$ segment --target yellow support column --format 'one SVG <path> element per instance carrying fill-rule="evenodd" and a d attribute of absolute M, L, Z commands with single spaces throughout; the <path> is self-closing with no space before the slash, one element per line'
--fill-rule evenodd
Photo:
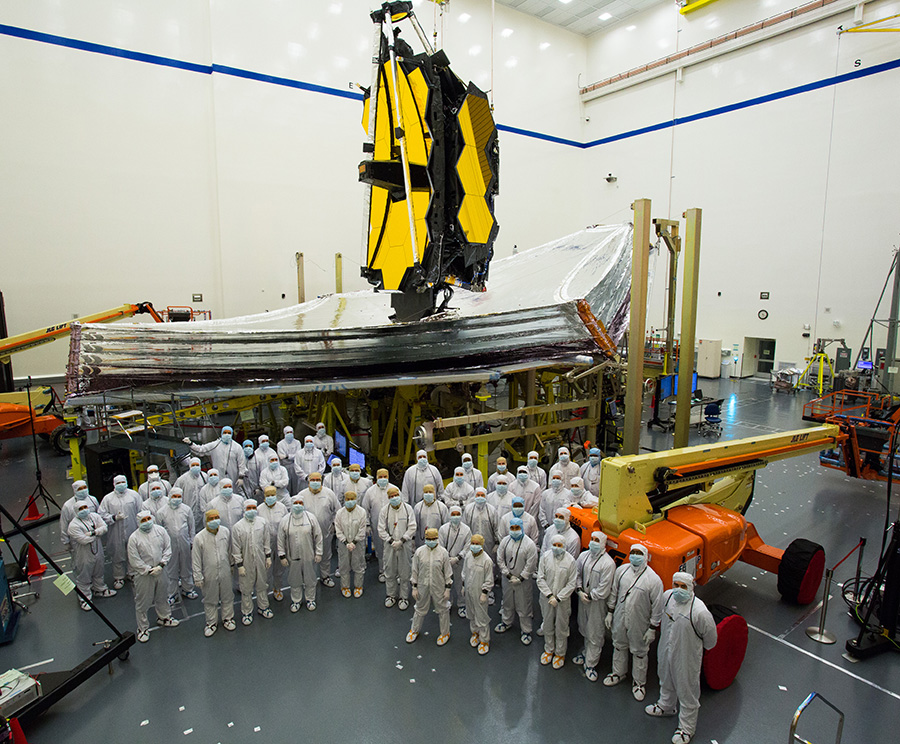
<path fill-rule="evenodd" d="M 638 199 L 633 203 L 634 221 L 630 307 L 629 341 L 626 388 L 623 454 L 637 454 L 640 446 L 643 378 L 643 350 L 646 322 L 646 303 L 648 280 L 648 262 L 651 228 L 650 199 Z"/>
<path fill-rule="evenodd" d="M 684 264 L 681 332 L 674 441 L 674 448 L 686 447 L 688 443 L 690 421 L 696 328 L 701 220 L 702 210 L 695 208 L 686 211 L 686 233 L 684 247 Z"/>

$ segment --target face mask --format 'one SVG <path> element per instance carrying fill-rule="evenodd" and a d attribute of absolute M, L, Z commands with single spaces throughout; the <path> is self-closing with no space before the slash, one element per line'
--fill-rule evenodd
<path fill-rule="evenodd" d="M 318 492 L 322 487 L 321 481 L 310 481 L 309 486 L 310 490 L 314 492 Z"/>
<path fill-rule="evenodd" d="M 169 498 L 169 504 L 171 508 L 178 508 L 181 504 L 183 500 L 181 497 L 174 496 Z"/>
<path fill-rule="evenodd" d="M 338 476 L 341 474 L 342 470 L 342 466 L 338 465 L 334 465 L 333 467 L 332 465 L 332 471 L 331 471 L 333 475 Z"/>
<path fill-rule="evenodd" d="M 450 523 L 454 526 L 458 526 L 460 524 L 461 520 L 461 515 L 451 515 L 449 518 Z"/>
<path fill-rule="evenodd" d="M 517 475 L 517 479 L 519 482 L 524 484 L 528 479 L 528 477 L 527 473 L 518 473 Z"/>
<path fill-rule="evenodd" d="M 511 530 L 510 535 L 513 540 L 518 541 L 522 539 L 523 534 L 521 530 Z"/>
<path fill-rule="evenodd" d="M 629 554 L 629 561 L 632 567 L 636 568 L 640 568 L 644 565 L 645 559 L 642 554 Z"/>
<path fill-rule="evenodd" d="M 153 525 L 152 521 L 145 521 L 140 524 L 139 527 L 141 531 L 146 533 L 150 531 Z"/>
<path fill-rule="evenodd" d="M 419 458 L 417 462 L 417 465 L 420 470 L 422 470 L 426 469 L 428 463 L 427 458 Z"/>
<path fill-rule="evenodd" d="M 595 466 L 598 465 L 600 459 L 599 456 L 590 456 L 589 458 L 591 465 Z"/>
<path fill-rule="evenodd" d="M 400 496 L 394 496 L 389 499 L 390 505 L 395 508 L 399 507 L 401 503 L 402 500 Z"/>
<path fill-rule="evenodd" d="M 349 499 L 351 500 L 345 500 L 345 505 L 347 509 L 352 511 L 355 507 L 357 502 L 353 499 Z"/>
<path fill-rule="evenodd" d="M 462 467 L 467 471 L 472 469 L 473 465 L 472 461 L 470 460 L 464 460 L 462 463 Z"/>
<path fill-rule="evenodd" d="M 476 504 L 476 505 L 483 506 L 486 502 L 486 497 L 484 496 L 476 496 L 474 500 Z"/>
<path fill-rule="evenodd" d="M 249 458 L 249 457 L 253 456 L 254 451 L 252 446 L 247 446 L 243 448 L 245 455 L 245 456 Z"/>
<path fill-rule="evenodd" d="M 325 431 L 324 427 L 320 428 L 316 428 L 316 436 L 322 439 L 325 435 Z"/>
<path fill-rule="evenodd" d="M 508 490 L 508 484 L 497 484 L 496 491 L 498 495 L 503 496 L 507 494 Z"/>
<path fill-rule="evenodd" d="M 158 472 L 152 472 L 148 474 L 148 480 L 152 481 L 156 481 L 160 480 L 160 476 Z"/>
<path fill-rule="evenodd" d="M 565 551 L 564 547 L 553 545 L 552 550 L 554 557 L 559 558 L 562 556 Z"/>
<path fill-rule="evenodd" d="M 150 495 L 153 500 L 158 500 L 161 498 L 162 494 L 162 490 L 160 489 L 153 489 L 155 490 L 151 490 Z"/>
<path fill-rule="evenodd" d="M 294 435 L 292 432 L 289 432 L 285 433 L 285 441 L 290 442 L 294 441 Z"/>
<path fill-rule="evenodd" d="M 220 479 L 220 476 L 216 475 L 210 475 L 208 479 L 209 483 L 213 485 L 217 485 Z"/>
<path fill-rule="evenodd" d="M 454 476 L 454 483 L 459 486 L 462 486 L 464 482 L 464 476 Z"/>
<path fill-rule="evenodd" d="M 244 512 L 245 518 L 249 521 L 254 521 L 257 515 L 257 509 L 249 509 Z"/>
<path fill-rule="evenodd" d="M 230 498 L 231 497 L 233 493 L 233 489 L 230 487 L 223 487 L 221 490 L 221 495 L 226 499 Z"/>
<path fill-rule="evenodd" d="M 305 510 L 305 506 L 302 504 L 292 504 L 292 512 L 296 515 L 302 514 Z"/>
<path fill-rule="evenodd" d="M 89 494 L 88 489 L 84 488 L 75 492 L 75 496 L 77 500 L 86 500 Z"/>
<path fill-rule="evenodd" d="M 572 486 L 571 491 L 573 495 L 576 499 L 580 498 L 583 494 L 585 490 L 581 487 L 573 487 Z"/>
<path fill-rule="evenodd" d="M 83 509 L 78 512 L 78 516 L 81 520 L 86 521 L 90 521 L 90 509 Z"/>
<path fill-rule="evenodd" d="M 267 506 L 271 507 L 275 505 L 277 499 L 276 496 L 266 496 L 265 498 L 265 502 Z"/>
<path fill-rule="evenodd" d="M 232 435 L 230 434 L 224 434 L 221 436 L 221 440 L 223 444 L 230 444 L 232 440 Z"/>
<path fill-rule="evenodd" d="M 362 474 L 358 471 L 349 471 L 349 476 L 352 481 L 356 482 L 360 479 L 361 475 Z"/>
<path fill-rule="evenodd" d="M 304 445 L 306 449 L 311 451 L 314 447 L 314 442 L 310 441 L 305 443 Z"/>
<path fill-rule="evenodd" d="M 435 494 L 430 492 L 425 492 L 423 497 L 426 504 L 430 505 L 434 502 L 435 498 Z"/>
<path fill-rule="evenodd" d="M 269 443 L 268 441 L 264 441 L 259 443 L 259 448 L 264 451 L 269 449 Z"/>
<path fill-rule="evenodd" d="M 477 555 L 481 553 L 483 549 L 481 545 L 476 544 L 472 544 L 471 546 L 470 544 L 470 551 L 475 555 Z"/>
<path fill-rule="evenodd" d="M 676 587 L 673 590 L 673 595 L 677 603 L 682 604 L 686 603 L 690 600 L 691 596 L 691 592 L 686 589 Z"/>
<path fill-rule="evenodd" d="M 513 515 L 518 518 L 522 516 L 525 510 L 523 506 L 513 506 L 512 511 Z"/>
<path fill-rule="evenodd" d="M 554 518 L 554 525 L 558 532 L 562 532 L 565 528 L 565 520 L 560 518 Z"/>
<path fill-rule="evenodd" d="M 190 470 L 191 474 L 195 476 L 200 474 L 202 468 L 198 465 L 194 465 L 189 468 L 191 469 Z"/>
<path fill-rule="evenodd" d="M 386 478 L 378 478 L 377 480 L 377 484 L 379 488 L 383 490 L 387 488 L 388 484 L 388 479 Z"/>
<path fill-rule="evenodd" d="M 603 548 L 599 542 L 591 541 L 588 546 L 591 553 L 595 555 L 602 551 Z"/>
<path fill-rule="evenodd" d="M 538 464 L 538 460 L 536 459 L 529 459 L 528 462 L 528 467 L 532 469 L 536 468 Z"/>
<path fill-rule="evenodd" d="M 569 463 L 569 455 L 567 454 L 561 454 L 560 453 L 559 458 L 560 463 L 565 464 Z"/>
<path fill-rule="evenodd" d="M 507 465 L 499 464 L 497 464 L 496 468 L 498 473 L 506 473 L 507 471 Z"/>
<path fill-rule="evenodd" d="M 561 480 L 557 479 L 553 479 L 552 481 L 551 479 L 551 486 L 552 490 L 557 491 L 561 489 L 562 484 Z"/>
<path fill-rule="evenodd" d="M 127 484 L 125 483 L 116 483 L 114 487 L 116 492 L 120 494 L 124 493 L 127 489 Z"/>
<path fill-rule="evenodd" d="M 273 471 L 275 471 L 278 467 L 279 463 L 277 461 L 273 461 L 269 463 L 269 468 Z"/>
<path fill-rule="evenodd" d="M 219 529 L 220 523 L 220 519 L 212 519 L 207 522 L 207 529 L 213 532 Z"/>
<path fill-rule="evenodd" d="M 436 548 L 438 544 L 438 540 L 431 539 L 427 539 L 425 542 L 427 546 L 431 549 L 432 549 Z"/>

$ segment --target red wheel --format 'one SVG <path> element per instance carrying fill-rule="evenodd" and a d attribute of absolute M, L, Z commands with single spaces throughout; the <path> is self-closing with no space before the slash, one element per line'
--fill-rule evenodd
<path fill-rule="evenodd" d="M 805 539 L 798 538 L 789 545 L 782 558 L 778 574 L 778 590 L 785 601 L 803 605 L 808 604 L 815 599 L 823 577 L 825 562 L 825 553 L 822 546 Z"/>
<path fill-rule="evenodd" d="M 716 621 L 718 637 L 716 647 L 704 652 L 700 678 L 713 690 L 725 689 L 733 682 L 744 660 L 748 641 L 748 627 L 744 617 L 720 605 L 712 605 L 708 607 Z"/>

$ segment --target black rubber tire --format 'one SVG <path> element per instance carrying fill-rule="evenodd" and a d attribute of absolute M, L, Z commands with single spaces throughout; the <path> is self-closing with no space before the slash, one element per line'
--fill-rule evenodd
<path fill-rule="evenodd" d="M 818 592 L 824 570 L 824 550 L 821 545 L 802 538 L 797 538 L 788 546 L 782 558 L 778 573 L 777 586 L 779 592 L 785 601 L 795 604 L 809 604 L 815 597 Z"/>
<path fill-rule="evenodd" d="M 50 439 L 50 434 L 46 433 L 39 433 L 38 435 L 41 439 L 45 441 L 49 441 Z"/>
<path fill-rule="evenodd" d="M 69 454 L 68 439 L 69 441 L 68 426 L 64 424 L 55 428 L 50 435 L 50 441 L 51 445 L 57 454 L 64 455 Z"/>

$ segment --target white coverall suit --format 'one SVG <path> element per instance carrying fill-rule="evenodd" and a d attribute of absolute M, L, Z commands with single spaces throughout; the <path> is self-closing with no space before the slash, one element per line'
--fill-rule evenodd
<path fill-rule="evenodd" d="M 257 515 L 253 521 L 243 518 L 235 524 L 232 530 L 231 548 L 233 561 L 238 568 L 238 580 L 241 596 L 241 614 L 245 616 L 253 614 L 253 592 L 256 592 L 257 607 L 264 611 L 269 605 L 266 560 L 272 558 L 267 523 Z M 241 575 L 240 567 L 245 568 L 244 575 Z"/>
<path fill-rule="evenodd" d="M 306 511 L 315 516 L 322 533 L 322 548 L 318 553 L 321 557 L 319 564 L 319 571 L 322 579 L 330 578 L 334 539 L 334 519 L 341 506 L 333 491 L 323 486 L 316 494 L 309 489 L 302 492 Z"/>
<path fill-rule="evenodd" d="M 607 607 L 614 612 L 612 624 L 613 656 L 613 674 L 623 677 L 627 674 L 629 649 L 633 657 L 632 677 L 635 684 L 646 685 L 649 644 L 645 642 L 643 636 L 649 628 L 659 626 L 662 609 L 663 584 L 658 575 L 646 564 L 637 571 L 627 562 L 616 569 Z"/>
<path fill-rule="evenodd" d="M 88 598 L 92 598 L 92 591 L 100 593 L 107 589 L 104 579 L 104 551 L 100 536 L 107 534 L 107 523 L 99 514 L 91 513 L 89 522 L 76 516 L 69 524 L 67 533 L 74 556 L 74 565 L 73 578 L 79 590 Z"/>
<path fill-rule="evenodd" d="M 192 453 L 198 457 L 206 455 L 210 460 L 212 468 L 218 470 L 221 478 L 230 478 L 235 485 L 245 469 L 245 458 L 242 446 L 233 440 L 226 444 L 220 438 L 204 444 L 191 443 L 190 448 Z"/>
<path fill-rule="evenodd" d="M 567 648 L 571 610 L 571 596 L 575 589 L 577 572 L 574 558 L 567 551 L 558 557 L 549 549 L 542 554 L 539 563 L 536 582 L 540 593 L 540 604 L 543 615 L 544 651 L 565 658 Z M 551 595 L 558 599 L 556 607 L 551 606 L 548 600 Z"/>
<path fill-rule="evenodd" d="M 507 626 L 512 626 L 517 615 L 522 633 L 531 633 L 533 626 L 533 578 L 537 570 L 539 557 L 537 546 L 529 536 L 525 534 L 518 542 L 508 535 L 502 539 L 498 548 L 497 558 L 501 576 L 502 597 L 501 622 Z M 511 577 L 519 578 L 520 582 L 510 582 Z"/>
<path fill-rule="evenodd" d="M 464 609 L 466 604 L 462 581 L 462 569 L 465 558 L 468 553 L 472 534 L 469 526 L 462 522 L 456 527 L 449 522 L 439 527 L 439 545 L 447 550 L 450 557 L 453 574 L 453 585 L 451 591 L 451 604 L 454 600 L 458 607 Z"/>
<path fill-rule="evenodd" d="M 342 588 L 350 588 L 351 579 L 350 572 L 354 572 L 354 587 L 362 589 L 366 564 L 365 560 L 366 532 L 368 524 L 368 516 L 365 509 L 357 504 L 352 511 L 343 506 L 335 516 L 334 528 L 337 541 L 338 563 Z M 355 546 L 351 552 L 348 547 L 351 542 Z"/>
<path fill-rule="evenodd" d="M 453 581 L 453 574 L 447 550 L 439 545 L 432 549 L 424 545 L 417 549 L 413 557 L 411 571 L 411 581 L 417 592 L 418 598 L 415 602 L 411 630 L 415 633 L 419 632 L 432 603 L 439 620 L 439 635 L 449 635 L 450 629 L 449 611 L 451 603 L 443 597 L 449 590 Z"/>
<path fill-rule="evenodd" d="M 228 528 L 221 525 L 215 534 L 204 528 L 195 536 L 192 548 L 192 564 L 195 584 L 202 584 L 203 601 L 205 613 L 206 625 L 213 626 L 217 624 L 219 604 L 223 621 L 234 618 L 233 604 L 234 594 L 232 579 L 231 558 L 229 549 L 230 535 Z"/>
<path fill-rule="evenodd" d="M 283 576 L 284 568 L 278 559 L 277 538 L 279 526 L 284 517 L 288 515 L 289 511 L 279 500 L 271 507 L 267 506 L 263 500 L 258 504 L 258 519 L 264 520 L 267 525 L 270 553 L 273 557 L 273 561 L 267 573 L 268 588 L 280 591 L 284 586 Z"/>
<path fill-rule="evenodd" d="M 594 556 L 590 550 L 583 551 L 578 558 L 576 564 L 577 572 L 576 587 L 579 592 L 584 592 L 589 598 L 587 602 L 579 598 L 581 604 L 578 614 L 578 628 L 584 639 L 584 668 L 596 668 L 604 645 L 606 632 L 605 623 L 607 612 L 607 604 L 616 567 L 613 560 L 604 550 Z"/>
<path fill-rule="evenodd" d="M 414 513 L 417 525 L 415 539 L 416 546 L 421 546 L 425 544 L 425 534 L 426 530 L 431 528 L 438 529 L 449 520 L 449 511 L 446 505 L 442 502 L 435 499 L 429 506 L 424 500 L 414 505 Z"/>
<path fill-rule="evenodd" d="M 384 544 L 384 567 L 386 590 L 386 596 L 408 600 L 410 589 L 411 561 L 414 549 L 414 539 L 416 524 L 413 507 L 404 501 L 396 509 L 389 504 L 382 509 L 377 526 L 379 534 Z M 392 545 L 395 540 L 402 543 L 396 547 Z"/>
<path fill-rule="evenodd" d="M 167 564 L 167 571 L 169 579 L 169 590 L 172 595 L 177 593 L 180 579 L 182 592 L 187 593 L 194 589 L 191 561 L 191 548 L 195 533 L 194 517 L 191 509 L 182 502 L 176 509 L 169 504 L 159 510 L 158 522 L 167 532 L 171 541 L 172 555 L 170 560 Z"/>
<path fill-rule="evenodd" d="M 367 489 L 364 496 L 359 503 L 365 508 L 368 514 L 369 524 L 371 526 L 372 548 L 377 558 L 379 574 L 384 574 L 384 544 L 377 528 L 378 520 L 383 508 L 388 505 L 387 489 L 391 487 L 390 483 L 383 489 L 376 484 Z"/>
<path fill-rule="evenodd" d="M 289 514 L 283 518 L 278 528 L 277 549 L 279 559 L 285 557 L 288 561 L 288 580 L 290 587 L 291 603 L 300 603 L 304 595 L 307 601 L 315 602 L 317 580 L 315 559 L 323 553 L 323 537 L 322 530 L 316 517 L 307 510 L 299 515 Z"/>
<path fill-rule="evenodd" d="M 668 590 L 663 595 L 663 608 L 658 654 L 658 671 L 660 682 L 660 696 L 658 705 L 667 712 L 674 711 L 677 702 L 679 706 L 679 729 L 690 735 L 695 733 L 700 703 L 700 674 L 704 648 L 708 650 L 714 647 L 717 641 L 717 631 L 714 619 L 703 601 L 694 596 L 684 604 L 678 604 L 672 596 L 673 590 Z"/>
<path fill-rule="evenodd" d="M 169 583 L 166 568 L 172 556 L 171 542 L 167 530 L 154 523 L 151 530 L 145 533 L 138 528 L 128 539 L 128 555 L 130 571 L 134 574 L 133 585 L 138 633 L 149 630 L 148 611 L 151 605 L 155 607 L 158 619 L 163 619 L 172 616 L 168 605 Z M 157 566 L 162 566 L 164 570 L 155 577 L 149 572 Z"/>
<path fill-rule="evenodd" d="M 109 524 L 106 543 L 112 566 L 113 579 L 120 580 L 126 578 L 127 558 L 127 541 L 131 534 L 138 528 L 137 519 L 137 514 L 142 508 L 141 499 L 135 490 L 127 489 L 123 494 L 113 491 L 107 494 L 100 503 L 100 514 Z M 124 515 L 124 519 L 115 519 L 118 514 Z"/>
<path fill-rule="evenodd" d="M 490 619 L 487 598 L 494 585 L 494 564 L 486 550 L 482 550 L 476 557 L 469 549 L 463 562 L 462 579 L 466 600 L 467 616 L 470 622 L 470 630 L 472 634 L 478 634 L 479 642 L 485 644 L 490 642 Z"/>

